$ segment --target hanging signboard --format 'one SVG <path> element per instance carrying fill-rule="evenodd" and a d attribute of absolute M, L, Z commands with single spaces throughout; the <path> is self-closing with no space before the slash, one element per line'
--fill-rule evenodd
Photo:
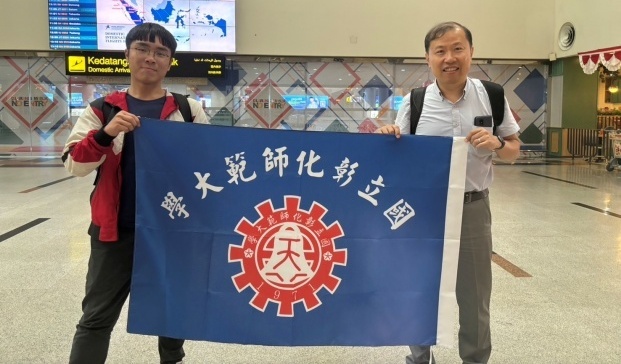
<path fill-rule="evenodd" d="M 71 76 L 129 76 L 130 70 L 124 52 L 65 52 L 66 75 Z M 176 53 L 171 60 L 171 67 L 166 76 L 169 77 L 192 77 L 221 78 L 225 76 L 225 56 L 206 53 Z"/>

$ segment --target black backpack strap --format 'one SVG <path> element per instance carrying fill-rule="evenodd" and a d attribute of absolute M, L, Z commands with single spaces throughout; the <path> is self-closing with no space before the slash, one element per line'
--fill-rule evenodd
<path fill-rule="evenodd" d="M 119 107 L 115 107 L 105 101 L 105 97 L 100 97 L 91 102 L 90 105 L 92 109 L 97 109 L 102 111 L 103 118 L 102 123 L 102 128 L 110 122 L 114 117 L 121 109 Z"/>
<path fill-rule="evenodd" d="M 490 103 L 491 104 L 493 121 L 493 130 L 494 136 L 496 133 L 496 127 L 501 124 L 504 118 L 505 107 L 504 96 L 504 90 L 502 86 L 496 83 L 489 81 L 481 80 L 481 81 L 487 92 Z"/>
<path fill-rule="evenodd" d="M 186 122 L 193 122 L 193 120 L 190 106 L 187 97 L 183 95 L 177 93 L 173 93 L 171 92 L 175 100 L 177 105 L 179 106 L 179 110 L 182 114 L 183 118 Z"/>
<path fill-rule="evenodd" d="M 110 122 L 121 109 L 119 107 L 115 107 L 105 101 L 105 97 L 100 97 L 90 103 L 91 108 L 96 109 L 101 109 L 103 117 L 102 124 L 102 128 Z M 100 167 L 98 167 L 96 171 L 96 176 L 93 184 L 96 186 L 100 178 Z"/>
<path fill-rule="evenodd" d="M 105 97 L 100 97 L 90 102 L 90 105 L 92 109 L 96 109 L 104 111 L 103 110 L 103 106 L 105 102 L 104 101 Z M 106 119 L 105 114 L 104 115 L 104 119 Z M 102 123 L 104 122 L 103 120 Z"/>
<path fill-rule="evenodd" d="M 426 86 L 413 89 L 410 94 L 410 134 L 415 135 L 417 127 L 422 111 L 426 90 Z"/>

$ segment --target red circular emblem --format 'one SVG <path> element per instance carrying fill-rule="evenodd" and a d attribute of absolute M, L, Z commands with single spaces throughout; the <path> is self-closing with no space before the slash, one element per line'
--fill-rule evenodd
<path fill-rule="evenodd" d="M 242 272 L 232 277 L 235 286 L 239 292 L 250 287 L 257 293 L 249 304 L 263 312 L 269 301 L 279 304 L 278 316 L 290 317 L 294 315 L 293 304 L 302 301 L 307 312 L 322 304 L 315 292 L 324 287 L 333 294 L 340 283 L 340 279 L 332 274 L 334 265 L 346 265 L 347 255 L 346 249 L 335 249 L 335 240 L 344 234 L 338 221 L 327 226 L 321 218 L 327 213 L 326 207 L 314 202 L 309 211 L 300 209 L 300 196 L 284 196 L 285 207 L 275 210 L 270 199 L 266 200 L 255 207 L 261 217 L 253 223 L 242 217 L 235 230 L 244 237 L 242 245 L 229 244 L 229 262 L 241 262 Z"/>

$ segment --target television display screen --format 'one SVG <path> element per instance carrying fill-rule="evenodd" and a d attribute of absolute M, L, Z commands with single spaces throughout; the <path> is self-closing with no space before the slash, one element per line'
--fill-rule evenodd
<path fill-rule="evenodd" d="M 174 35 L 178 45 L 177 51 L 224 53 L 235 53 L 235 0 L 48 0 L 50 48 L 61 50 L 125 50 L 125 35 L 133 26 L 147 22 L 158 23 L 166 28 Z"/>

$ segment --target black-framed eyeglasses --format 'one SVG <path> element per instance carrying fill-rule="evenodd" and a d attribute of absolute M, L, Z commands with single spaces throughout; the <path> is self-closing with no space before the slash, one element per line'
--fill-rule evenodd
<path fill-rule="evenodd" d="M 153 57 L 163 60 L 169 59 L 171 56 L 168 52 L 161 50 L 151 50 L 150 48 L 143 46 L 134 46 L 136 47 L 131 47 L 131 49 L 135 50 L 139 56 L 146 57 L 153 53 Z"/>

